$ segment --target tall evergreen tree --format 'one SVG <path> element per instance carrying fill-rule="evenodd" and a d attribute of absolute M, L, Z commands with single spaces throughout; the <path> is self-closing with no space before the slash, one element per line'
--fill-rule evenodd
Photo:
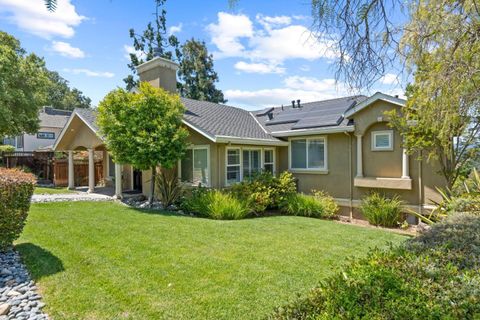
<path fill-rule="evenodd" d="M 178 38 L 174 35 L 168 35 L 168 31 L 166 25 L 166 11 L 164 7 L 166 0 L 155 0 L 155 21 L 148 23 L 146 29 L 140 34 L 136 33 L 133 28 L 129 30 L 130 38 L 132 38 L 135 51 L 141 53 L 141 58 L 135 52 L 130 54 L 130 58 L 131 62 L 127 65 L 132 70 L 132 75 L 128 75 L 124 80 L 127 90 L 131 90 L 133 88 L 138 86 L 138 79 L 136 76 L 136 67 L 141 64 L 152 59 L 157 56 L 172 60 L 178 60 L 181 55 Z"/>
<path fill-rule="evenodd" d="M 193 39 L 186 41 L 182 48 L 182 57 L 179 70 L 179 81 L 178 86 L 181 96 L 198 100 L 208 101 L 218 103 L 225 103 L 223 92 L 215 87 L 215 83 L 218 82 L 218 76 L 214 69 L 213 56 L 209 54 L 205 44 L 205 42 Z"/>
<path fill-rule="evenodd" d="M 72 110 L 75 108 L 89 108 L 91 105 L 91 99 L 87 97 L 78 89 L 69 87 L 69 82 L 54 71 L 45 70 L 50 82 L 47 89 L 47 100 L 46 105 L 51 106 L 58 109 L 68 110 Z"/>

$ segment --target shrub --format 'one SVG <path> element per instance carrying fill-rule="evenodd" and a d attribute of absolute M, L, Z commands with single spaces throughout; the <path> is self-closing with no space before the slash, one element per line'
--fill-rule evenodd
<path fill-rule="evenodd" d="M 13 244 L 13 241 L 17 239 L 21 233 L 23 229 L 30 205 L 30 200 L 34 190 L 35 182 L 35 176 L 15 169 L 8 169 L 0 168 L 0 250 L 4 250 Z"/>
<path fill-rule="evenodd" d="M 218 190 L 208 190 L 205 188 L 199 188 L 192 191 L 192 195 L 184 200 L 181 205 L 181 208 L 187 212 L 214 219 L 225 220 L 232 220 L 245 218 L 250 212 L 249 206 L 246 202 L 236 198 L 231 194 L 225 193 Z"/>
<path fill-rule="evenodd" d="M 444 222 L 436 224 L 424 234 L 408 241 L 402 245 L 385 250 L 372 250 L 367 257 L 353 261 L 341 271 L 321 282 L 319 286 L 311 290 L 307 294 L 284 306 L 276 309 L 270 319 L 478 319 L 480 315 L 480 275 L 478 271 L 480 267 L 480 217 L 469 215 L 455 215 Z"/>
<path fill-rule="evenodd" d="M 15 151 L 15 147 L 10 145 L 0 145 L 0 153 L 5 152 L 13 152 Z"/>
<path fill-rule="evenodd" d="M 265 172 L 257 175 L 250 179 L 234 185 L 229 190 L 236 198 L 241 199 L 249 204 L 249 206 L 253 212 L 260 213 L 268 209 L 274 209 L 278 208 L 281 202 L 288 196 L 296 192 L 295 182 L 292 174 L 288 172 L 283 172 L 278 178 L 267 172 Z"/>
<path fill-rule="evenodd" d="M 297 193 L 287 196 L 281 204 L 280 208 L 282 213 L 290 215 L 294 215 L 321 218 L 330 218 L 334 216 L 338 210 L 338 206 L 331 197 L 322 192 L 314 192 L 314 195 L 297 194 Z"/>
<path fill-rule="evenodd" d="M 183 189 L 181 184 L 178 178 L 176 170 L 172 170 L 162 169 L 156 180 L 158 193 L 158 197 L 162 204 L 164 208 L 166 208 L 173 204 L 177 203 L 183 193 Z"/>
<path fill-rule="evenodd" d="M 373 225 L 387 227 L 396 227 L 400 222 L 401 215 L 402 211 L 402 202 L 397 195 L 390 199 L 378 193 L 374 192 L 368 196 L 363 199 L 361 204 L 360 209 L 362 213 L 369 223 Z"/>

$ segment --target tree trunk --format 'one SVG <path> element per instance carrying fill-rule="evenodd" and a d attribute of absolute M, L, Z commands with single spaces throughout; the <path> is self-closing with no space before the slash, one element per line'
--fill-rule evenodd
<path fill-rule="evenodd" d="M 155 188 L 156 169 L 156 168 L 154 165 L 151 170 L 152 170 L 152 175 L 150 183 L 151 185 L 150 184 L 151 193 L 149 199 L 149 203 L 150 205 L 153 204 Z"/>

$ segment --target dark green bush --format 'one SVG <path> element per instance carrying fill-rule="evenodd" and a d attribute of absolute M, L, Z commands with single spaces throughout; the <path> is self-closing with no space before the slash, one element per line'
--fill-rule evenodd
<path fill-rule="evenodd" d="M 471 215 L 459 214 L 448 218 L 442 223 L 435 224 L 431 229 L 419 237 L 408 240 L 403 245 L 385 250 L 374 249 L 366 258 L 355 260 L 337 274 L 321 282 L 319 286 L 290 304 L 277 308 L 270 318 L 275 319 L 480 319 L 480 217 Z"/>
<path fill-rule="evenodd" d="M 245 218 L 250 212 L 249 206 L 246 202 L 239 199 L 230 194 L 217 190 L 210 190 L 203 188 L 199 188 L 192 191 L 192 195 L 184 199 L 180 207 L 187 212 L 212 219 L 225 220 L 233 220 Z"/>
<path fill-rule="evenodd" d="M 157 194 L 158 198 L 162 204 L 164 208 L 166 208 L 178 202 L 183 194 L 183 187 L 178 178 L 177 170 L 173 169 L 161 169 L 161 171 L 158 175 L 156 180 Z"/>
<path fill-rule="evenodd" d="M 5 152 L 13 152 L 15 151 L 15 147 L 10 145 L 0 145 L 0 153 Z"/>
<path fill-rule="evenodd" d="M 268 209 L 274 209 L 278 208 L 281 202 L 288 196 L 296 192 L 296 185 L 292 174 L 288 172 L 283 172 L 278 178 L 267 172 L 265 172 L 255 176 L 251 179 L 239 183 L 232 186 L 228 191 L 237 198 L 247 202 L 253 212 L 261 213 Z"/>
<path fill-rule="evenodd" d="M 335 202 L 333 198 L 322 192 L 317 192 L 315 190 L 313 195 L 308 195 L 296 193 L 287 196 L 281 203 L 280 208 L 281 212 L 288 215 L 294 215 L 321 218 L 330 218 L 334 216 L 338 210 L 338 206 Z"/>
<path fill-rule="evenodd" d="M 4 250 L 13 244 L 13 241 L 19 237 L 23 229 L 30 205 L 30 200 L 34 190 L 35 182 L 35 177 L 31 174 L 26 173 L 19 170 L 0 168 L 0 250 Z"/>
<path fill-rule="evenodd" d="M 360 208 L 360 210 L 364 216 L 370 224 L 378 226 L 391 227 L 397 227 L 400 222 L 402 211 L 402 202 L 397 195 L 390 199 L 376 192 L 374 192 L 363 199 Z"/>

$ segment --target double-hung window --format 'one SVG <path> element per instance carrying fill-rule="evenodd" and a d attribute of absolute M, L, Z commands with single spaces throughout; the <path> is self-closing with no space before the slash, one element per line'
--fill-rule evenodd
<path fill-rule="evenodd" d="M 274 174 L 274 149 L 264 149 L 264 171 L 269 173 Z"/>
<path fill-rule="evenodd" d="M 383 131 L 373 131 L 372 134 L 372 150 L 375 151 L 389 151 L 393 150 L 393 131 L 391 130 L 385 130 Z"/>
<path fill-rule="evenodd" d="M 243 179 L 246 179 L 254 177 L 253 176 L 261 171 L 261 150 L 259 149 L 254 149 L 250 150 L 246 149 L 243 149 Z"/>
<path fill-rule="evenodd" d="M 316 170 L 321 171 L 327 169 L 326 144 L 326 139 L 323 137 L 319 137 L 317 138 L 291 139 L 290 147 L 290 168 L 295 169 Z"/>
<path fill-rule="evenodd" d="M 226 180 L 227 184 L 231 184 L 233 183 L 240 182 L 241 180 L 241 169 L 240 152 L 241 152 L 240 148 L 236 148 L 234 149 L 227 149 L 226 170 Z"/>
<path fill-rule="evenodd" d="M 208 186 L 210 182 L 209 165 L 209 150 L 208 146 L 194 146 L 194 147 L 187 149 L 186 153 L 184 157 L 180 162 L 180 175 L 181 181 L 189 183 L 193 185 L 203 185 Z"/>

